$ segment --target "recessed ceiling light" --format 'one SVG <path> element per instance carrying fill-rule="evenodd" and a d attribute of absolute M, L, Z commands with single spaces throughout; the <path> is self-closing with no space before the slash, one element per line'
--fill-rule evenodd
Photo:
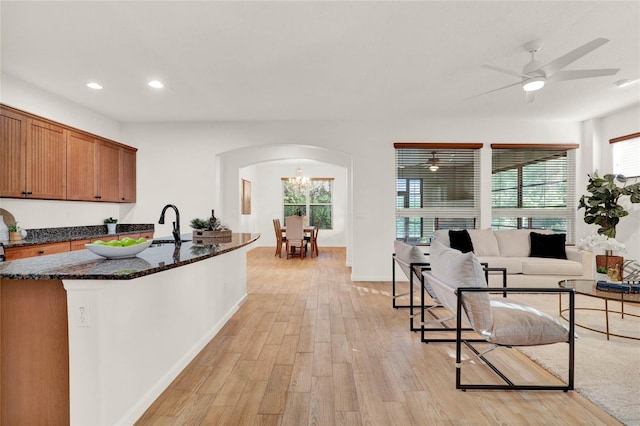
<path fill-rule="evenodd" d="M 162 82 L 155 80 L 151 80 L 153 81 L 149 81 L 148 84 L 150 87 L 157 88 L 163 88 L 164 86 Z"/>
<path fill-rule="evenodd" d="M 103 88 L 101 85 L 95 82 L 89 82 L 91 83 L 87 83 L 87 87 L 88 87 L 95 90 L 102 90 Z"/>

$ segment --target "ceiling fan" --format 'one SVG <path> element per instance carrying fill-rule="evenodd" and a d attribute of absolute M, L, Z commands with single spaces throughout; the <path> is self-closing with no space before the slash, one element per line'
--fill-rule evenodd
<path fill-rule="evenodd" d="M 548 82 L 552 82 L 615 75 L 620 69 L 562 70 L 567 66 L 601 46 L 610 40 L 603 38 L 597 38 L 544 65 L 535 58 L 535 54 L 539 52 L 543 45 L 543 41 L 535 40 L 527 43 L 522 47 L 531 54 L 531 61 L 524 66 L 521 72 L 508 70 L 490 65 L 483 65 L 483 68 L 519 77 L 521 80 L 517 82 L 473 96 L 476 97 L 508 88 L 514 86 L 521 85 L 525 93 L 526 102 L 533 102 L 535 91 L 540 90 Z"/>

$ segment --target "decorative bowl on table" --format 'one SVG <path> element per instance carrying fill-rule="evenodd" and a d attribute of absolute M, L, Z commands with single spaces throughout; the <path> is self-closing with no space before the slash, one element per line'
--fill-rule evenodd
<path fill-rule="evenodd" d="M 153 240 L 148 240 L 145 242 L 124 246 L 114 246 L 89 243 L 85 244 L 85 247 L 93 253 L 109 259 L 118 259 L 134 257 L 141 252 L 147 249 L 152 244 Z"/>

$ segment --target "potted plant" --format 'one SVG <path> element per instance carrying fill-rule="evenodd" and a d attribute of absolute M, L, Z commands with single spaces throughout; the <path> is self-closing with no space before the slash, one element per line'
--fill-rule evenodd
<path fill-rule="evenodd" d="M 9 234 L 9 241 L 18 241 L 22 240 L 23 237 L 17 222 L 16 223 L 8 225 L 7 226 Z"/>
<path fill-rule="evenodd" d="M 594 224 L 599 226 L 597 232 L 610 238 L 616 238 L 616 227 L 621 218 L 629 214 L 619 203 L 623 197 L 629 197 L 630 203 L 640 203 L 640 181 L 627 186 L 627 178 L 622 175 L 607 174 L 603 177 L 598 176 L 597 171 L 589 176 L 589 183 L 586 190 L 592 195 L 582 195 L 579 201 L 578 209 L 585 208 L 585 212 L 584 221 L 588 224 Z M 617 182 L 623 185 L 619 186 Z"/>
<path fill-rule="evenodd" d="M 107 228 L 107 233 L 110 234 L 115 234 L 116 232 L 116 227 L 118 220 L 111 217 L 104 219 L 104 224 L 106 224 Z"/>
<path fill-rule="evenodd" d="M 614 256 L 614 251 L 624 251 L 624 245 L 619 243 L 615 240 L 616 234 L 616 227 L 622 218 L 629 214 L 620 203 L 626 196 L 631 203 L 640 203 L 640 181 L 627 186 L 628 179 L 624 175 L 607 174 L 600 178 L 596 170 L 589 178 L 587 190 L 591 195 L 582 195 L 579 201 L 578 209 L 585 209 L 584 221 L 588 224 L 594 224 L 598 226 L 597 235 L 588 238 L 582 246 L 586 248 L 598 247 L 604 250 L 605 255 L 596 255 L 596 272 L 608 274 L 612 280 L 619 281 L 622 277 L 622 267 L 624 258 L 620 256 Z"/>

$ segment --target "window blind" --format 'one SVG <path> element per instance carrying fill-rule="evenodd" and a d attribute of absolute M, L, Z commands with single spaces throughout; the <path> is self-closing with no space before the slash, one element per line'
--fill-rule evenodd
<path fill-rule="evenodd" d="M 576 145 L 492 145 L 492 229 L 550 229 L 559 233 L 566 233 L 568 242 L 574 242 L 575 214 L 575 151 Z"/>
<path fill-rule="evenodd" d="M 627 177 L 640 177 L 640 133 L 636 133 L 628 136 L 614 139 L 610 141 L 613 145 L 612 149 L 613 153 L 613 173 L 617 174 L 621 174 Z"/>
<path fill-rule="evenodd" d="M 480 211 L 479 191 L 480 187 L 479 170 L 479 149 L 483 144 L 413 143 L 396 143 L 396 213 L 396 238 L 405 241 L 417 243 L 426 243 L 430 241 L 435 230 L 453 228 L 476 228 Z"/>

